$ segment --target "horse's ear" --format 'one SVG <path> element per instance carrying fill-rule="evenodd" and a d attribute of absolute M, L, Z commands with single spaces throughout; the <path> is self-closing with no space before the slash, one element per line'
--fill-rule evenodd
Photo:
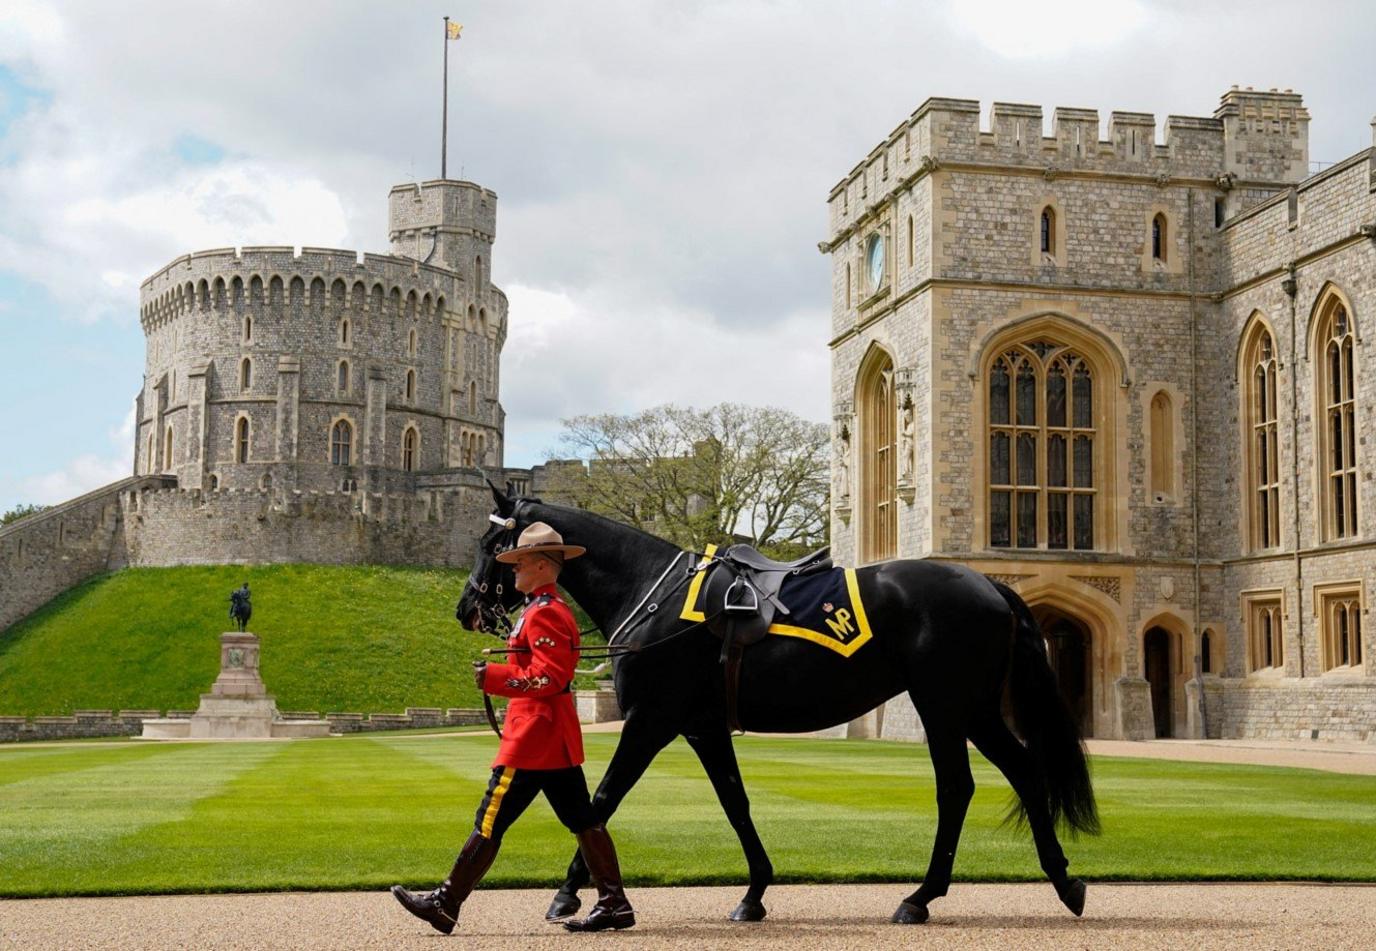
<path fill-rule="evenodd" d="M 502 516 L 509 516 L 514 509 L 514 503 L 512 499 L 489 480 L 486 480 L 492 493 L 497 510 Z"/>

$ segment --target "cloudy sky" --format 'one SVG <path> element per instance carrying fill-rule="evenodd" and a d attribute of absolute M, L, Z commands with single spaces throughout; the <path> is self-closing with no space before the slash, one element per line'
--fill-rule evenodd
<path fill-rule="evenodd" d="M 928 95 L 953 97 L 996 100 L 1058 105 L 1154 112 L 1208 116 L 1231 83 L 1300 90 L 1311 113 L 1311 159 L 1335 161 L 1371 145 L 1376 15 L 1368 2 L 1293 2 L 1203 3 L 1172 0 L 962 0 L 958 2 L 549 0 L 413 2 L 55 2 L 2 0 L 0 16 L 0 511 L 20 502 L 53 503 L 130 473 L 132 401 L 141 384 L 144 349 L 137 318 L 138 283 L 177 255 L 201 248 L 263 243 L 386 250 L 385 196 L 393 183 L 438 177 L 441 16 L 464 23 L 463 39 L 451 47 L 450 172 L 494 189 L 500 197 L 492 277 L 510 295 L 510 332 L 503 367 L 509 465 L 531 465 L 556 446 L 560 418 L 583 412 L 627 412 L 667 401 L 703 405 L 725 400 L 781 405 L 818 420 L 827 418 L 828 266 L 819 252 L 826 191 Z"/>

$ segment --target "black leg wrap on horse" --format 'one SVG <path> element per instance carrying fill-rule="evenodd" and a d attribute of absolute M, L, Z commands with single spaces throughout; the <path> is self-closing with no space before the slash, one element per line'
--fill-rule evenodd
<path fill-rule="evenodd" d="M 1087 887 L 1081 879 L 1069 879 L 1062 885 L 1057 885 L 1056 889 L 1059 897 L 1068 909 L 1077 917 L 1082 916 L 1085 904 Z"/>
<path fill-rule="evenodd" d="M 767 914 L 765 906 L 760 901 L 746 897 L 740 902 L 730 915 L 730 920 L 736 922 L 758 922 L 764 920 Z"/>

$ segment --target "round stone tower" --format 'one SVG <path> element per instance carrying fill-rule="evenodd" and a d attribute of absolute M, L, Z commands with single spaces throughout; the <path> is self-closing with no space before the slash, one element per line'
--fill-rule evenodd
<path fill-rule="evenodd" d="M 259 247 L 202 251 L 179 258 L 143 282 L 140 319 L 147 339 L 146 376 L 137 402 L 136 473 L 175 474 L 179 489 L 408 493 L 441 474 L 502 468 L 503 414 L 498 400 L 499 360 L 507 329 L 506 296 L 490 282 L 491 247 L 495 234 L 496 194 L 468 182 L 433 181 L 396 187 L 390 194 L 391 256 L 312 248 Z"/>

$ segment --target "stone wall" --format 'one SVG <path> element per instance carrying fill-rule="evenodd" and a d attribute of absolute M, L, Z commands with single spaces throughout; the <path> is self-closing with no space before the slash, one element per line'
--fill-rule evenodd
<path fill-rule="evenodd" d="M 159 719 L 162 714 L 155 710 L 132 710 L 115 713 L 109 711 L 77 711 L 71 716 L 50 716 L 29 718 L 0 716 L 0 742 L 45 741 L 105 737 L 137 737 L 141 735 L 144 719 Z M 405 714 L 329 713 L 322 718 L 329 722 L 331 734 L 340 734 L 394 730 L 478 725 L 488 723 L 484 710 L 456 708 L 408 708 Z M 282 718 L 288 720 L 321 720 L 318 712 L 282 712 Z M 190 718 L 190 711 L 168 711 L 167 717 Z"/>
<path fill-rule="evenodd" d="M 0 530 L 0 632 L 63 592 L 91 576 L 123 567 L 128 563 L 122 500 L 175 484 L 174 480 L 161 476 L 128 478 L 20 520 Z"/>
<path fill-rule="evenodd" d="M 222 490 L 210 492 L 173 489 L 140 493 L 125 493 L 129 565 L 151 566 L 194 564 L 302 562 L 338 564 L 416 564 L 458 566 L 470 565 L 492 501 L 487 487 L 475 475 L 463 484 L 418 489 L 414 494 L 383 495 L 366 492 L 285 492 L 281 490 Z"/>
<path fill-rule="evenodd" d="M 1242 678 L 1205 678 L 1206 710 L 1210 737 L 1376 742 L 1376 693 L 1370 682 L 1328 676 L 1311 678 Z"/>

